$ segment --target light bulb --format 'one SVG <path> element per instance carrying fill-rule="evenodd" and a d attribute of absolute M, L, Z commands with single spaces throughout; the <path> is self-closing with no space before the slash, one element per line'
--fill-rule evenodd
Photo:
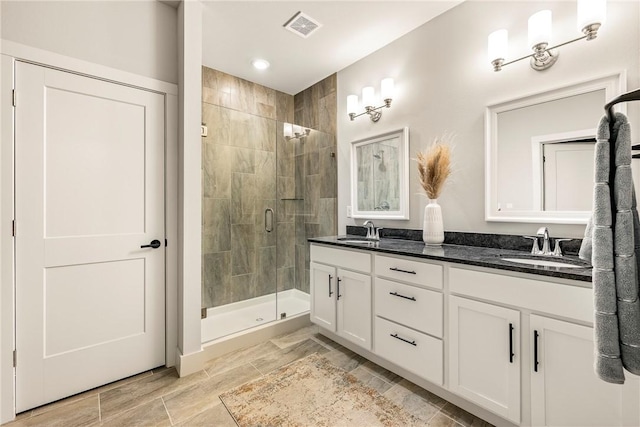
<path fill-rule="evenodd" d="M 492 32 L 488 37 L 488 58 L 490 62 L 499 59 L 503 60 L 507 58 L 508 54 L 508 32 L 506 29 L 503 29 Z"/>
<path fill-rule="evenodd" d="M 358 96 L 356 95 L 348 95 L 347 98 L 347 113 L 350 114 L 357 114 L 358 104 Z"/>
<path fill-rule="evenodd" d="M 374 91 L 374 87 L 370 86 L 363 88 L 362 93 L 363 102 L 363 106 L 368 107 L 373 107 L 375 102 L 374 101 L 375 92 Z"/>
<path fill-rule="evenodd" d="M 606 20 L 606 0 L 578 0 L 577 5 L 577 25 L 579 30 L 581 31 L 587 27 L 596 24 L 604 24 Z"/>
<path fill-rule="evenodd" d="M 381 81 L 381 96 L 383 100 L 392 99 L 393 99 L 394 95 L 394 80 L 391 78 L 386 78 Z"/>
<path fill-rule="evenodd" d="M 529 18 L 528 23 L 528 45 L 532 48 L 539 44 L 544 43 L 551 44 L 552 26 L 552 14 L 550 10 L 544 10 L 536 13 Z"/>
<path fill-rule="evenodd" d="M 287 137 L 292 137 L 293 135 L 293 125 L 290 123 L 284 123 L 283 132 L 284 136 Z"/>

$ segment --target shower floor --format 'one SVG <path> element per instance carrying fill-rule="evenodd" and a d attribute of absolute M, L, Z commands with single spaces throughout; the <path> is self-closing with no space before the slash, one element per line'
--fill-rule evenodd
<path fill-rule="evenodd" d="M 207 318 L 202 319 L 201 332 L 202 343 L 207 342 L 238 332 L 280 319 L 282 313 L 286 313 L 287 317 L 308 311 L 310 307 L 310 299 L 308 294 L 295 289 L 279 292 L 276 299 L 276 293 L 217 307 L 207 309 Z"/>

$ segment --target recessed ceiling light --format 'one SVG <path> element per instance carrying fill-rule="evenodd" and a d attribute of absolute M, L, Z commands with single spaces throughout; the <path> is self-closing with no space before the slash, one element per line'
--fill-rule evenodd
<path fill-rule="evenodd" d="M 270 64 L 269 62 L 263 59 L 256 59 L 252 61 L 252 65 L 257 69 L 259 70 L 263 70 L 269 68 Z"/>

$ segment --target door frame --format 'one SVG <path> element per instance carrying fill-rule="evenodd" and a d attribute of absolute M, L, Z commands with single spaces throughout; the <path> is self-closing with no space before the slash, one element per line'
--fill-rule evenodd
<path fill-rule="evenodd" d="M 543 160 L 544 144 L 551 143 L 558 143 L 567 142 L 578 139 L 594 138 L 597 134 L 597 129 L 591 128 L 589 129 L 583 129 L 574 131 L 535 136 L 531 138 L 532 167 L 533 175 L 532 183 L 533 187 L 533 210 L 538 211 L 543 210 L 544 200 L 543 188 L 544 182 L 544 162 Z"/>
<path fill-rule="evenodd" d="M 0 49 L 0 143 L 0 237 L 0 332 L 0 424 L 11 421 L 15 418 L 15 388 L 13 358 L 13 351 L 15 347 L 15 278 L 14 239 L 5 238 L 12 235 L 12 222 L 15 210 L 14 153 L 15 140 L 14 127 L 14 111 L 9 102 L 14 84 L 15 61 L 21 61 L 101 80 L 163 94 L 165 101 L 165 236 L 168 242 L 165 254 L 165 365 L 173 367 L 176 363 L 176 350 L 178 346 L 178 86 L 173 84 L 23 45 L 3 40 Z"/>

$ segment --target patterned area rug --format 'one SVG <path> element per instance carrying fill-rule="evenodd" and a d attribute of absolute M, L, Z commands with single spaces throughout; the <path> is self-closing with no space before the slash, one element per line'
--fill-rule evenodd
<path fill-rule="evenodd" d="M 409 414 L 373 389 L 366 386 L 352 375 L 333 365 L 323 357 L 314 354 L 292 363 L 251 382 L 235 388 L 219 396 L 240 427 L 261 426 L 402 426 L 422 425 L 418 419 Z"/>

